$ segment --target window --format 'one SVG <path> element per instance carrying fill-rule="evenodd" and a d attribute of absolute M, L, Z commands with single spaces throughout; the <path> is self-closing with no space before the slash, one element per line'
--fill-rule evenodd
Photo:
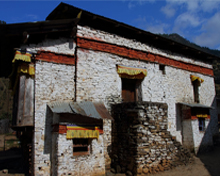
<path fill-rule="evenodd" d="M 122 96 L 123 102 L 131 102 L 142 101 L 141 83 L 142 80 L 134 79 L 130 79 L 122 78 Z"/>
<path fill-rule="evenodd" d="M 205 131 L 205 118 L 198 118 L 199 126 L 199 131 Z"/>
<path fill-rule="evenodd" d="M 161 65 L 160 63 L 159 68 L 159 70 L 162 71 L 162 74 L 165 74 L 165 65 Z"/>
<path fill-rule="evenodd" d="M 198 80 L 196 80 L 192 82 L 193 86 L 194 98 L 194 102 L 199 103 L 200 102 L 199 97 L 199 91 L 200 81 Z"/>
<path fill-rule="evenodd" d="M 80 138 L 78 139 L 73 139 L 73 154 L 74 156 L 81 155 L 85 155 L 89 154 L 89 139 L 84 139 Z"/>

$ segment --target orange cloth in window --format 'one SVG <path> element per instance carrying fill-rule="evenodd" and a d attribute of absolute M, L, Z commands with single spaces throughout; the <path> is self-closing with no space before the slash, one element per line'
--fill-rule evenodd
<path fill-rule="evenodd" d="M 203 79 L 197 76 L 193 75 L 190 76 L 192 82 L 196 80 L 197 80 L 201 83 L 205 82 L 204 81 Z"/>
<path fill-rule="evenodd" d="M 144 79 L 145 76 L 147 76 L 147 70 L 143 68 L 134 67 L 130 67 L 119 65 L 117 67 L 117 71 L 119 75 L 121 78 L 136 79 Z"/>

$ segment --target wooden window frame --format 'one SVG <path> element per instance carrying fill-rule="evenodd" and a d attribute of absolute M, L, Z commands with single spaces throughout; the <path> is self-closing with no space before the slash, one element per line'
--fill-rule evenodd
<path fill-rule="evenodd" d="M 200 82 L 197 80 L 196 80 L 192 82 L 193 88 L 194 98 L 194 102 L 199 103 L 200 103 L 199 94 L 199 90 Z"/>
<path fill-rule="evenodd" d="M 133 79 L 121 78 L 122 88 L 122 96 L 123 102 L 133 102 L 142 101 L 142 91 L 141 87 L 142 79 Z M 129 86 L 130 84 L 130 88 Z M 133 90 L 133 94 L 132 92 Z M 128 96 L 130 97 L 127 97 Z"/>
<path fill-rule="evenodd" d="M 91 143 L 89 139 L 87 138 L 82 138 L 76 139 L 77 138 L 73 139 L 73 156 L 89 155 L 90 153 L 90 149 L 89 145 L 90 146 L 89 144 Z M 79 148 L 83 148 L 86 149 L 84 148 L 88 149 L 85 151 L 83 150 L 79 151 L 81 150 L 77 151 L 74 151 L 74 149 L 81 149 Z M 80 140 L 83 141 L 87 141 L 84 143 L 85 142 L 81 142 L 81 143 L 80 145 Z M 74 142 L 76 143 L 78 144 L 74 144 Z"/>

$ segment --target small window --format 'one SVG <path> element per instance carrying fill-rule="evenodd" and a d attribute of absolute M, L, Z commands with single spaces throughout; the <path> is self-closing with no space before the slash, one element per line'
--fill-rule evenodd
<path fill-rule="evenodd" d="M 199 97 L 199 90 L 200 82 L 197 80 L 196 80 L 192 82 L 193 86 L 194 98 L 194 102 L 199 103 L 200 102 Z"/>
<path fill-rule="evenodd" d="M 136 79 L 130 79 L 122 78 L 122 96 L 123 102 L 131 102 L 142 101 L 141 83 L 142 80 Z"/>
<path fill-rule="evenodd" d="M 205 131 L 205 119 L 203 118 L 198 118 L 199 126 L 199 131 Z"/>
<path fill-rule="evenodd" d="M 85 155 L 89 154 L 89 140 L 87 139 L 83 139 L 79 138 L 81 139 L 73 139 L 73 154 L 74 156 L 81 155 Z"/>
<path fill-rule="evenodd" d="M 162 74 L 165 74 L 165 65 L 161 65 L 160 63 L 159 68 L 159 70 L 162 71 Z"/>

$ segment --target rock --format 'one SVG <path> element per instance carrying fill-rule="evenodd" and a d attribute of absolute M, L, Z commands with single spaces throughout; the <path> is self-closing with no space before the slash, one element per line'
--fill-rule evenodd
<path fill-rule="evenodd" d="M 121 173 L 121 168 L 118 164 L 116 167 L 116 171 L 117 173 Z"/>
<path fill-rule="evenodd" d="M 2 173 L 7 174 L 8 174 L 8 169 L 3 169 Z"/>
<path fill-rule="evenodd" d="M 142 172 L 145 174 L 147 174 L 149 171 L 150 170 L 146 167 L 142 169 Z"/>
<path fill-rule="evenodd" d="M 131 171 L 127 171 L 126 174 L 128 176 L 133 176 L 132 172 Z"/>
<path fill-rule="evenodd" d="M 140 174 L 142 173 L 142 167 L 140 167 L 137 169 L 137 173 Z"/>
<path fill-rule="evenodd" d="M 124 167 L 122 167 L 121 170 L 122 173 L 125 173 L 126 172 L 126 168 Z"/>
<path fill-rule="evenodd" d="M 117 173 L 116 172 L 114 168 L 112 168 L 109 170 L 113 173 Z"/>

